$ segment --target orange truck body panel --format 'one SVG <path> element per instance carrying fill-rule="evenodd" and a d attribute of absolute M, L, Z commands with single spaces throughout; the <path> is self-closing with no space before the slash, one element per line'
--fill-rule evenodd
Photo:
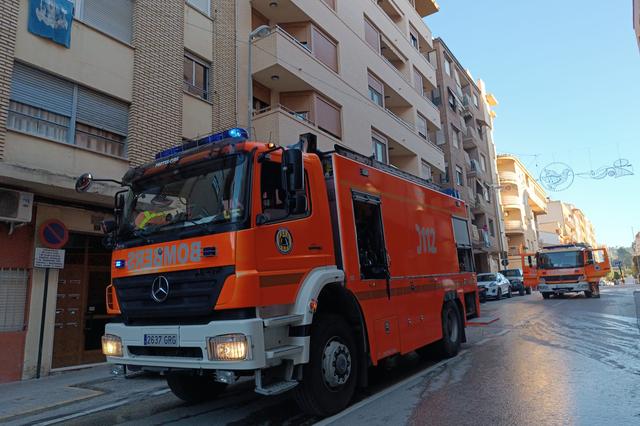
<path fill-rule="evenodd" d="M 345 272 L 345 287 L 357 298 L 366 326 L 372 364 L 393 354 L 404 354 L 442 338 L 441 310 L 447 293 L 455 295 L 466 313 L 468 301 L 473 300 L 475 313 L 480 314 L 475 273 L 460 271 L 452 222 L 453 216 L 467 220 L 467 208 L 462 201 L 402 178 L 336 154 L 332 154 L 333 182 L 328 184 L 322 162 L 316 154 L 303 154 L 310 210 L 307 216 L 292 220 L 256 225 L 256 213 L 261 211 L 260 175 L 262 164 L 256 160 L 251 163 L 251 220 L 248 229 L 118 250 L 114 251 L 113 260 L 126 260 L 126 267 L 112 269 L 112 278 L 119 278 L 233 265 L 236 269 L 225 281 L 213 310 L 294 305 L 302 283 L 313 268 L 336 265 Z M 385 241 L 390 260 L 390 289 L 384 279 L 362 280 L 360 276 L 352 194 L 352 190 L 380 197 Z M 292 236 L 292 248 L 286 255 L 278 250 L 276 236 L 281 228 L 286 228 Z M 254 159 L 268 148 L 264 143 L 241 143 L 235 149 L 252 153 Z M 429 251 L 420 249 L 420 229 L 429 229 L 433 234 L 433 246 Z M 118 314 L 120 309 L 114 288 L 110 286 L 107 290 L 109 313 Z M 332 186 L 336 196 L 337 223 L 333 223 L 327 185 Z M 216 255 L 209 257 L 202 256 L 202 249 L 215 246 Z M 272 161 L 280 162 L 282 156 L 279 150 L 269 153 Z M 179 159 L 179 164 L 188 164 L 188 157 Z M 146 175 L 162 167 L 146 170 Z M 202 154 L 195 154 L 192 158 L 202 158 Z"/>

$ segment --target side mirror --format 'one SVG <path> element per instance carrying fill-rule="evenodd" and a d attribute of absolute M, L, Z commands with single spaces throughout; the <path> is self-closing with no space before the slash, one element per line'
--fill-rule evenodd
<path fill-rule="evenodd" d="M 115 231 L 117 226 L 116 227 L 116 222 L 112 220 L 106 220 L 102 221 L 100 225 L 101 225 L 102 232 L 106 235 L 108 235 Z"/>
<path fill-rule="evenodd" d="M 282 164 L 283 170 L 284 188 L 290 193 L 294 193 L 304 191 L 304 167 L 302 151 L 296 148 L 292 148 L 284 151 Z"/>
<path fill-rule="evenodd" d="M 89 190 L 93 183 L 93 176 L 89 173 L 85 173 L 78 177 L 75 184 L 75 190 L 80 193 L 83 193 Z"/>

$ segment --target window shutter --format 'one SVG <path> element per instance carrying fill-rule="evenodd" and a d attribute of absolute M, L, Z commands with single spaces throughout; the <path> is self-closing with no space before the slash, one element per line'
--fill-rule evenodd
<path fill-rule="evenodd" d="M 92 91 L 79 86 L 78 94 L 77 121 L 98 128 L 126 136 L 128 133 L 128 105 L 125 103 L 107 96 Z"/>
<path fill-rule="evenodd" d="M 11 92 L 11 99 L 18 102 L 70 117 L 71 115 L 73 100 L 73 84 L 64 80 L 17 62 L 14 65 Z"/>
<path fill-rule="evenodd" d="M 83 11 L 83 21 L 116 38 L 127 43 L 131 43 L 132 35 L 132 21 L 133 5 L 132 0 L 111 0 L 107 1 L 101 0 L 84 0 Z"/>
<path fill-rule="evenodd" d="M 380 52 L 380 36 L 378 30 L 366 19 L 364 20 L 365 26 L 365 39 L 370 46 L 374 48 L 378 52 Z"/>
<path fill-rule="evenodd" d="M 336 43 L 318 29 L 314 27 L 312 29 L 312 48 L 314 56 L 334 71 L 338 72 L 337 53 L 337 47 Z"/>
<path fill-rule="evenodd" d="M 340 109 L 330 103 L 319 97 L 316 97 L 316 123 L 319 128 L 328 132 L 337 137 L 341 137 L 341 128 Z"/>
<path fill-rule="evenodd" d="M 26 269 L 8 269 L 0 268 L 0 332 L 9 332 L 22 331 L 25 327 L 25 321 L 24 317 L 27 300 L 28 272 Z"/>

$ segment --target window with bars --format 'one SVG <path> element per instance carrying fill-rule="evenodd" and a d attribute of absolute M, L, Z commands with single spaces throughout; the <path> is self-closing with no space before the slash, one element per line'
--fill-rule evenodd
<path fill-rule="evenodd" d="M 209 72 L 210 66 L 203 61 L 195 59 L 192 55 L 185 54 L 184 59 L 184 90 L 205 100 L 209 99 Z"/>
<path fill-rule="evenodd" d="M 9 332 L 22 331 L 25 326 L 25 308 L 27 301 L 28 269 L 8 269 L 0 268 L 0 332 Z"/>

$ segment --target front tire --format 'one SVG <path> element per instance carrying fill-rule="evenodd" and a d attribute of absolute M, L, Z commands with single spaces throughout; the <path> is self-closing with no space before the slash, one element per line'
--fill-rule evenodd
<path fill-rule="evenodd" d="M 303 381 L 295 388 L 294 397 L 301 410 L 314 416 L 327 417 L 343 410 L 349 403 L 355 391 L 359 361 L 358 353 L 351 328 L 341 316 L 333 314 L 317 314 L 311 328 L 311 342 L 309 362 L 303 366 Z"/>
<path fill-rule="evenodd" d="M 501 300 L 502 298 L 502 292 L 501 288 L 498 288 L 497 293 L 496 300 Z"/>
<path fill-rule="evenodd" d="M 551 295 L 551 293 L 547 292 L 543 292 L 541 293 L 544 300 L 545 299 L 550 299 Z"/>
<path fill-rule="evenodd" d="M 532 294 L 532 290 L 531 287 L 527 287 L 526 290 L 525 289 L 527 295 L 528 295 Z"/>
<path fill-rule="evenodd" d="M 216 381 L 212 376 L 201 376 L 185 372 L 176 372 L 167 374 L 167 383 L 169 387 L 176 396 L 187 403 L 197 403 L 212 399 L 217 396 L 226 389 L 227 385 Z"/>
<path fill-rule="evenodd" d="M 456 356 L 459 352 L 462 339 L 462 324 L 460 312 L 455 302 L 447 302 L 443 305 L 442 314 L 442 331 L 443 335 L 442 340 L 438 342 L 438 351 L 443 357 L 448 358 Z"/>
<path fill-rule="evenodd" d="M 525 294 L 525 291 L 522 287 L 519 291 L 519 295 L 522 296 L 526 295 Z"/>
<path fill-rule="evenodd" d="M 591 298 L 593 294 L 592 291 L 584 291 L 584 294 L 586 298 Z"/>
<path fill-rule="evenodd" d="M 512 292 L 510 288 L 507 291 L 507 298 L 511 298 L 512 296 Z"/>

